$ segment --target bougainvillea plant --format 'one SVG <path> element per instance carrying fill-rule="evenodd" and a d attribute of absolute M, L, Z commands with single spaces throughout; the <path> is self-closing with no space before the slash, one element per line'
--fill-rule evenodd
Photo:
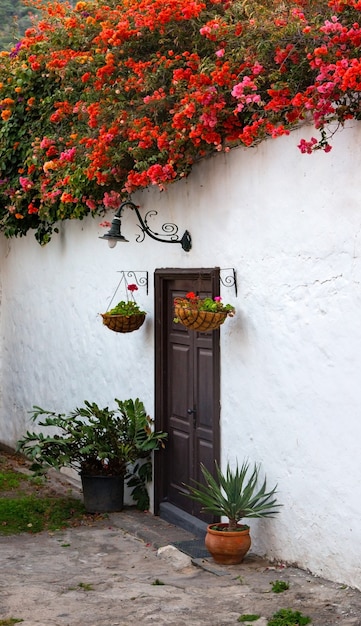
<path fill-rule="evenodd" d="M 0 229 L 9 237 L 26 234 L 32 228 L 40 244 L 47 243 L 60 220 L 81 219 L 89 214 L 98 215 L 108 208 L 115 209 L 134 191 L 152 185 L 164 186 L 189 174 L 193 164 L 203 157 L 240 145 L 248 147 L 268 138 L 286 134 L 303 123 L 314 125 L 316 137 L 299 142 L 301 152 L 310 153 L 317 149 L 330 150 L 332 134 L 348 120 L 360 118 L 361 66 L 360 0 L 119 0 L 79 2 L 73 7 L 65 3 L 30 0 L 42 15 L 10 51 L 0 53 Z"/>

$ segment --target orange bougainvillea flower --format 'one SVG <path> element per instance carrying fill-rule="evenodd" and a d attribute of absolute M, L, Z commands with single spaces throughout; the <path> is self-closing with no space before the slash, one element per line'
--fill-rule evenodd
<path fill-rule="evenodd" d="M 12 114 L 11 110 L 7 109 L 4 109 L 1 113 L 1 117 L 4 121 L 8 120 L 11 116 Z"/>
<path fill-rule="evenodd" d="M 50 172 L 49 171 L 57 169 L 58 165 L 56 161 L 52 160 L 44 163 L 43 167 L 43 171 L 46 173 Z"/>
<path fill-rule="evenodd" d="M 77 202 L 77 199 L 73 197 L 73 195 L 69 193 L 65 192 L 63 192 L 60 197 L 61 202 L 68 203 L 73 203 Z"/>
<path fill-rule="evenodd" d="M 10 105 L 10 106 L 14 104 L 16 102 L 11 98 L 7 97 L 0 101 L 0 105 Z"/>

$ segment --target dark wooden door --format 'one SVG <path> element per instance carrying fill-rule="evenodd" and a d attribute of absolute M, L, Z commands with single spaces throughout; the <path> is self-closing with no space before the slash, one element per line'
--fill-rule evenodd
<path fill-rule="evenodd" d="M 192 290 L 202 297 L 209 295 L 217 295 L 219 288 L 219 275 L 217 270 L 170 270 L 166 272 L 160 270 L 156 275 L 157 328 L 156 337 L 157 354 L 156 361 L 156 404 L 157 426 L 168 432 L 169 436 L 165 451 L 159 456 L 160 462 L 156 467 L 156 488 L 158 502 L 167 502 L 192 515 L 208 522 L 213 521 L 213 517 L 202 514 L 199 505 L 186 496 L 188 483 L 202 480 L 201 463 L 214 474 L 214 461 L 219 459 L 219 331 L 200 333 L 188 329 L 174 322 L 173 303 L 175 297 L 184 295 Z"/>

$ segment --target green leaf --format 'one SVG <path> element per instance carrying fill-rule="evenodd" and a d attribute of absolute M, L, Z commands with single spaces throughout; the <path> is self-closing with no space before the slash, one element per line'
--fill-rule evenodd
<path fill-rule="evenodd" d="M 220 467 L 215 463 L 215 478 L 205 466 L 201 464 L 201 470 L 206 484 L 197 482 L 193 485 L 188 485 L 189 492 L 188 496 L 201 504 L 203 511 L 227 517 L 231 523 L 238 523 L 242 518 L 253 517 L 271 517 L 278 513 L 281 505 L 277 504 L 275 496 L 277 486 L 267 492 L 266 478 L 260 488 L 258 488 L 259 466 L 255 465 L 248 476 L 250 467 L 248 462 L 243 462 L 239 469 L 238 464 L 233 472 L 227 463 L 226 474 L 222 473 Z"/>

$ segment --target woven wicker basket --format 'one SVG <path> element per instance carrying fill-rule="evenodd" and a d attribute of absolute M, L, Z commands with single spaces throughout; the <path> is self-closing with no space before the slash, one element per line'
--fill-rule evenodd
<path fill-rule="evenodd" d="M 175 305 L 174 310 L 175 317 L 187 328 L 201 332 L 204 332 L 218 329 L 224 322 L 227 316 L 227 312 L 217 312 L 215 313 L 207 311 L 201 311 L 194 309 L 179 306 Z"/>
<path fill-rule="evenodd" d="M 146 315 L 145 313 L 135 314 L 130 316 L 118 315 L 111 315 L 106 313 L 101 315 L 103 319 L 103 324 L 107 326 L 111 330 L 116 332 L 125 333 L 131 332 L 136 330 L 140 328 L 144 322 Z"/>

